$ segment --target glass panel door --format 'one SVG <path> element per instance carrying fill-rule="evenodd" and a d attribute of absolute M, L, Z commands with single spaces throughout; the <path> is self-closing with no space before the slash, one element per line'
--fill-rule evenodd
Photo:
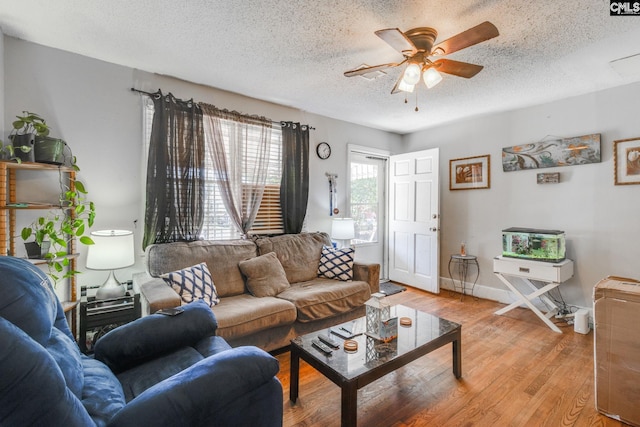
<path fill-rule="evenodd" d="M 356 257 L 359 261 L 377 263 L 381 264 L 381 279 L 386 279 L 385 256 L 386 238 L 385 234 L 386 226 L 385 218 L 386 206 L 386 158 L 352 151 L 350 155 L 350 170 L 349 215 L 355 220 L 355 238 L 350 242 L 357 247 Z"/>

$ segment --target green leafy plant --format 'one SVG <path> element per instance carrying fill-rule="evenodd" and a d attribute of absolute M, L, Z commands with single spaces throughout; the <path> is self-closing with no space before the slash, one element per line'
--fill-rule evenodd
<path fill-rule="evenodd" d="M 81 244 L 91 245 L 95 242 L 87 235 L 90 227 L 92 227 L 95 219 L 95 208 L 94 203 L 86 199 L 87 192 L 82 181 L 75 181 L 75 189 L 66 189 L 62 192 L 60 200 L 61 211 L 50 211 L 48 215 L 39 217 L 32 223 L 21 230 L 21 237 L 25 242 L 33 237 L 34 241 L 40 246 L 45 241 L 50 241 L 50 251 L 45 255 L 50 275 L 56 283 L 61 279 L 70 278 L 80 272 L 69 268 L 68 247 L 71 240 L 77 238 Z"/>
<path fill-rule="evenodd" d="M 16 151 L 27 153 L 34 149 L 26 142 L 30 139 L 34 139 L 28 135 L 42 136 L 46 136 L 50 134 L 50 129 L 45 120 L 37 114 L 27 111 L 23 111 L 23 115 L 16 116 L 16 120 L 12 122 L 12 129 L 9 135 L 10 143 L 6 145 L 0 142 L 0 154 L 5 158 L 21 163 L 22 159 L 16 155 Z M 24 141 L 18 142 L 19 137 Z"/>
<path fill-rule="evenodd" d="M 5 146 L 4 141 L 0 140 L 0 155 L 2 158 L 6 158 L 10 160 L 14 160 L 18 163 L 21 163 L 23 161 L 18 157 L 16 155 L 16 149 L 24 153 L 31 151 L 31 147 L 26 146 L 22 146 L 14 147 L 12 143 L 7 143 Z"/>
<path fill-rule="evenodd" d="M 23 116 L 16 116 L 17 120 L 12 122 L 13 129 L 8 137 L 12 138 L 12 135 L 24 135 L 33 133 L 39 136 L 48 136 L 50 131 L 50 127 L 46 124 L 46 120 L 39 116 L 38 114 L 27 111 L 23 111 Z"/>

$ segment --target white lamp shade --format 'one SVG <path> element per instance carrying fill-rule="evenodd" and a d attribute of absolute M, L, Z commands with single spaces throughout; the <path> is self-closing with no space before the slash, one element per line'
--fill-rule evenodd
<path fill-rule="evenodd" d="M 421 73 L 421 69 L 419 65 L 415 63 L 410 63 L 406 68 L 404 73 L 403 82 L 409 85 L 414 85 L 419 82 Z"/>
<path fill-rule="evenodd" d="M 349 240 L 355 238 L 355 221 L 351 218 L 334 218 L 332 222 L 332 226 L 331 237 L 337 240 Z"/>
<path fill-rule="evenodd" d="M 443 78 L 441 74 L 434 68 L 431 67 L 426 70 L 423 75 L 423 78 L 426 85 L 429 89 L 433 87 L 439 83 Z"/>
<path fill-rule="evenodd" d="M 86 267 L 93 270 L 111 270 L 123 268 L 133 265 L 135 263 L 134 246 L 134 237 L 132 231 L 124 230 L 100 230 L 91 232 L 91 237 L 95 244 L 88 246 L 87 264 Z"/>
<path fill-rule="evenodd" d="M 415 86 L 416 85 L 410 85 L 405 82 L 402 78 L 397 87 L 398 90 L 411 93 L 414 90 Z"/>

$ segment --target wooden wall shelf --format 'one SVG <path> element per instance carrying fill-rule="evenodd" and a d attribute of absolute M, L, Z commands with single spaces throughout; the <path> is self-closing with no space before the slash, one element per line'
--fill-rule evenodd
<path fill-rule="evenodd" d="M 74 211 L 59 205 L 44 203 L 35 203 L 22 200 L 18 197 L 16 185 L 18 180 L 17 171 L 45 171 L 63 173 L 66 177 L 57 179 L 66 179 L 70 189 L 75 189 L 76 171 L 72 167 L 30 162 L 17 163 L 12 161 L 1 160 L 0 165 L 0 256 L 5 256 L 11 254 L 16 255 L 16 237 L 18 233 L 16 222 L 16 218 L 20 211 L 31 210 L 44 210 L 59 209 L 65 211 L 67 215 L 74 215 Z M 75 337 L 77 330 L 77 312 L 78 300 L 76 279 L 74 275 L 67 280 L 68 289 L 68 300 L 62 303 L 65 314 L 69 312 L 71 330 Z M 68 253 L 66 257 L 70 260 L 68 268 L 77 271 L 76 264 L 78 255 L 75 251 L 75 238 L 72 238 L 67 246 Z M 44 265 L 48 262 L 43 259 L 27 259 L 34 265 Z"/>

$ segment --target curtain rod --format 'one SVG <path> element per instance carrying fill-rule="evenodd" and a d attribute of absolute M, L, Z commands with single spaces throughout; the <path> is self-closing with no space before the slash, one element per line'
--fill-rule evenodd
<path fill-rule="evenodd" d="M 132 87 L 132 88 L 129 89 L 133 92 L 137 92 L 148 96 L 151 97 L 159 96 L 158 93 L 152 93 L 136 89 Z M 286 122 L 287 121 L 276 121 L 270 120 L 274 124 L 280 124 L 278 125 L 284 126 Z M 309 125 L 303 125 L 301 126 L 306 126 L 311 130 L 316 130 L 316 128 Z M 158 91 L 161 92 L 160 88 Z"/>

